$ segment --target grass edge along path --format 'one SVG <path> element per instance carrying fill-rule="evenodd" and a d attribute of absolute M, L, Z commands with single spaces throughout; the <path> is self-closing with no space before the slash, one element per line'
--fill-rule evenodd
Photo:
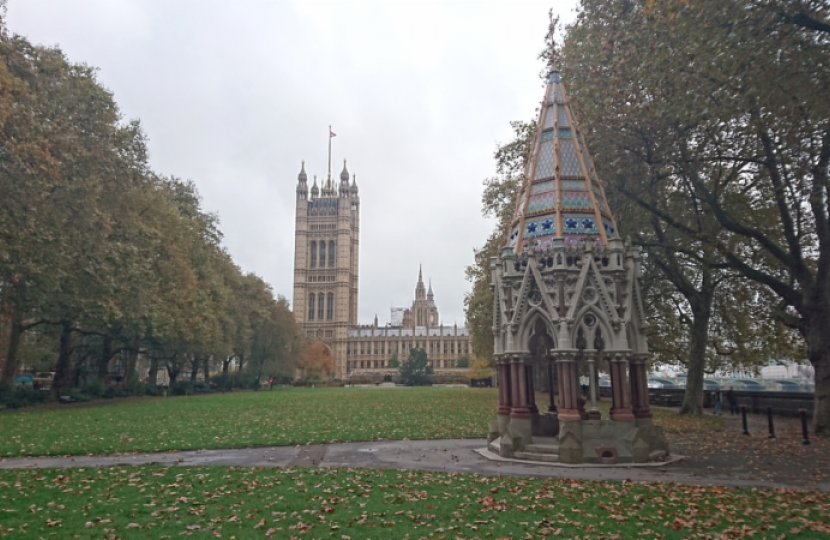
<path fill-rule="evenodd" d="M 0 538 L 105 538 L 118 539 L 198 537 L 249 538 L 433 538 L 442 539 L 475 538 L 666 538 L 689 537 L 725 539 L 751 537 L 788 538 L 830 537 L 830 493 L 804 491 L 685 486 L 676 484 L 592 481 L 484 476 L 452 473 L 394 470 L 208 467 L 191 468 L 147 466 L 87 469 L 0 470 L 0 488 L 4 501 L 0 514 Z"/>
<path fill-rule="evenodd" d="M 449 439 L 486 437 L 489 421 L 494 418 L 498 400 L 498 389 L 476 389 L 421 387 L 415 388 L 368 389 L 352 388 L 294 389 L 275 391 L 243 392 L 184 397 L 144 398 L 96 407 L 36 410 L 0 414 L 0 457 L 82 455 L 209 449 L 399 439 Z M 674 412 L 655 409 L 655 422 L 667 431 L 711 431 L 723 428 L 721 420 L 715 417 L 681 417 Z"/>

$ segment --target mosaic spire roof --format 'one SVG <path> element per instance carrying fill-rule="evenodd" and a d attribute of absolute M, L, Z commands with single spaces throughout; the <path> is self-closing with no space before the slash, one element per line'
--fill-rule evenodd
<path fill-rule="evenodd" d="M 573 111 L 555 59 L 557 54 L 552 50 L 547 84 L 535 134 L 532 152 L 525 173 L 525 179 L 519 193 L 517 207 L 511 224 L 509 244 L 517 253 L 526 248 L 543 249 L 550 247 L 554 238 L 563 239 L 565 246 L 586 241 L 598 241 L 604 245 L 617 236 L 616 223 L 607 204 L 604 190 L 597 176 Z"/>

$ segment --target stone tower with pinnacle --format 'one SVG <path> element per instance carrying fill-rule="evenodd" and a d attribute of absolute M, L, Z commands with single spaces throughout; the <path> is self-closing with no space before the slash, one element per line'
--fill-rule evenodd
<path fill-rule="evenodd" d="M 355 177 L 349 175 L 345 160 L 338 185 L 329 174 L 318 188 L 316 176 L 310 191 L 304 161 L 299 174 L 296 191 L 296 206 L 293 311 L 296 319 L 309 338 L 320 340 L 327 345 L 333 357 L 336 377 L 346 373 L 346 342 L 350 326 L 357 325 L 358 301 L 360 200 Z"/>

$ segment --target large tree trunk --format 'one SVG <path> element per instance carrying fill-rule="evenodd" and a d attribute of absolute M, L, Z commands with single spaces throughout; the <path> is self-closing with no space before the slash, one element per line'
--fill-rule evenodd
<path fill-rule="evenodd" d="M 139 353 L 139 348 L 137 343 L 134 343 L 129 351 L 129 355 L 125 372 L 125 376 L 124 380 L 125 382 L 136 372 L 137 360 Z"/>
<path fill-rule="evenodd" d="M 148 382 L 154 385 L 158 385 L 159 358 L 152 356 L 150 358 L 150 366 L 148 372 Z"/>
<path fill-rule="evenodd" d="M 686 385 L 683 403 L 680 410 L 680 414 L 694 414 L 698 415 L 703 413 L 704 386 L 703 382 L 706 357 L 706 351 L 708 343 L 708 332 L 714 291 L 704 288 L 700 293 L 690 300 L 693 318 L 691 327 L 689 331 L 690 343 L 690 353 L 686 364 L 687 370 Z"/>
<path fill-rule="evenodd" d="M 815 390 L 812 427 L 816 436 L 830 436 L 830 309 L 821 310 L 816 309 L 803 331 L 808 350 L 808 358 L 815 371 Z"/>
<path fill-rule="evenodd" d="M 190 381 L 192 382 L 196 381 L 201 361 L 201 359 L 194 355 L 191 360 L 191 366 Z"/>
<path fill-rule="evenodd" d="M 71 356 L 73 351 L 72 342 L 72 324 L 68 322 L 63 322 L 61 328 L 59 354 L 57 362 L 52 391 L 55 396 L 58 396 L 71 388 L 73 376 L 73 372 L 71 364 Z"/>
<path fill-rule="evenodd" d="M 182 370 L 182 368 L 179 362 L 178 357 L 174 357 L 166 362 L 166 369 L 168 374 L 169 380 L 169 385 L 171 389 L 176 385 L 177 379 Z"/>
<path fill-rule="evenodd" d="M 101 357 L 99 359 L 97 368 L 98 376 L 102 381 L 106 381 L 109 374 L 109 363 L 113 355 L 112 348 L 112 341 L 109 336 L 105 336 L 103 340 Z"/>
<path fill-rule="evenodd" d="M 6 356 L 2 377 L 2 384 L 10 388 L 14 387 L 14 376 L 18 367 L 18 357 L 17 357 L 21 336 L 24 329 L 23 325 L 22 318 L 17 309 L 13 308 L 8 346 Z"/>

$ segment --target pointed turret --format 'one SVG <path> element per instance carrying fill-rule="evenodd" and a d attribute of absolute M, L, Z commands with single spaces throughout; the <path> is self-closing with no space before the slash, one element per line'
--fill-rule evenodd
<path fill-rule="evenodd" d="M 356 174 L 352 174 L 352 182 L 351 187 L 350 189 L 353 196 L 356 196 L 358 193 L 358 187 L 356 181 Z"/>
<path fill-rule="evenodd" d="M 434 298 L 434 296 L 431 284 L 431 278 L 429 281 L 429 287 L 427 293 L 427 299 L 429 300 L 433 300 Z"/>
<path fill-rule="evenodd" d="M 617 236 L 615 221 L 607 205 L 604 190 L 597 176 L 559 72 L 556 47 L 551 39 L 548 81 L 534 139 L 533 149 L 525 171 L 525 180 L 520 189 L 517 206 L 511 223 L 509 244 L 517 254 L 525 249 L 548 249 L 555 239 L 561 239 L 566 246 L 596 239 L 604 245 Z"/>
<path fill-rule="evenodd" d="M 426 298 L 426 289 L 425 289 L 422 277 L 422 268 L 419 264 L 419 273 L 418 280 L 415 291 L 415 296 L 416 300 L 422 300 Z"/>
<path fill-rule="evenodd" d="M 333 193 L 333 187 L 331 178 L 330 173 L 326 180 L 322 182 L 321 191 L 321 196 L 324 198 L 330 198 Z"/>
<path fill-rule="evenodd" d="M 306 184 L 307 180 L 307 174 L 304 167 L 304 160 L 302 160 L 301 169 L 300 173 L 298 175 L 298 183 Z"/>
<path fill-rule="evenodd" d="M 319 190 L 317 184 L 317 179 L 315 174 L 314 178 L 313 187 L 312 185 L 311 192 L 312 198 L 317 198 L 319 193 Z"/>
<path fill-rule="evenodd" d="M 349 173 L 346 166 L 346 161 L 344 158 L 344 166 L 342 171 L 340 175 L 340 182 L 339 193 L 340 197 L 348 197 L 350 193 L 349 177 Z"/>
<path fill-rule="evenodd" d="M 298 199 L 300 198 L 307 199 L 308 194 L 307 179 L 307 175 L 304 166 L 304 161 L 303 159 L 300 172 L 298 175 L 298 182 L 296 190 Z"/>

